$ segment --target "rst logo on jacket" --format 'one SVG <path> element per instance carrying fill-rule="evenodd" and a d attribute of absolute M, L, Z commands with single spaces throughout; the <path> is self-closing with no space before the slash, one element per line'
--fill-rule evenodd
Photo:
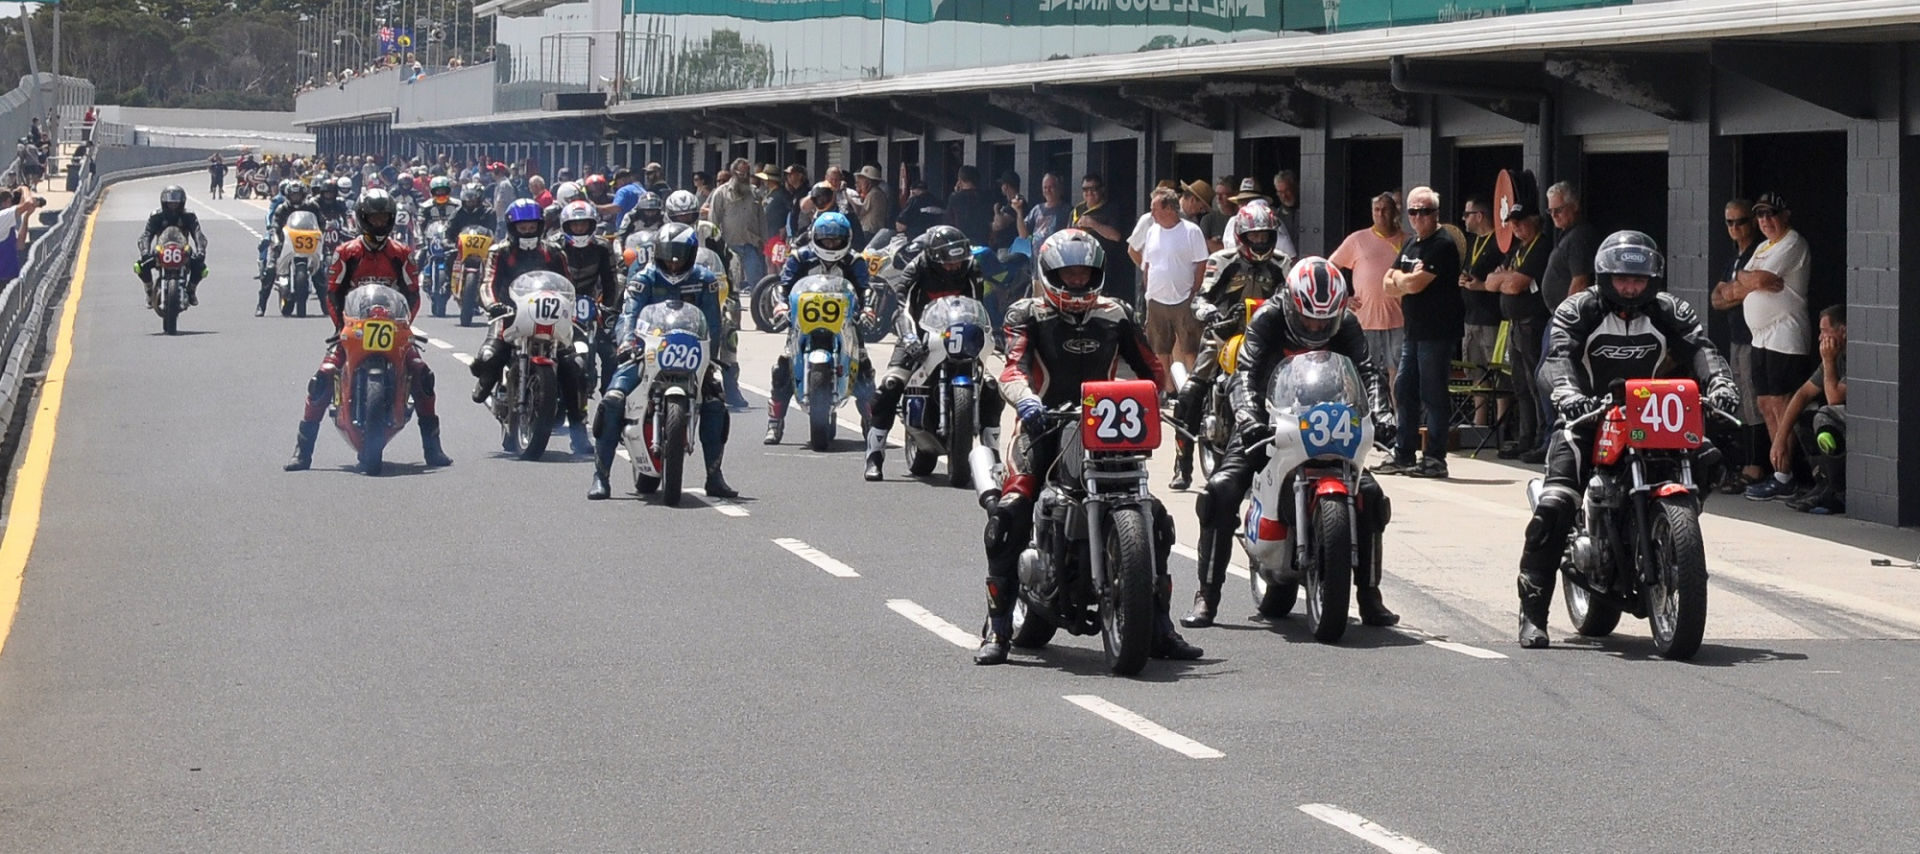
<path fill-rule="evenodd" d="M 1628 361 L 1638 361 L 1650 357 L 1660 349 L 1660 345 L 1656 343 L 1636 344 L 1603 344 L 1594 346 L 1589 352 L 1592 357 L 1609 360 Z"/>

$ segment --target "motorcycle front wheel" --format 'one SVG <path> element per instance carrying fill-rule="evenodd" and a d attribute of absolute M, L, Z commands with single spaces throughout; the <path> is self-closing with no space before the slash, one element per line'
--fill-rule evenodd
<path fill-rule="evenodd" d="M 387 377 L 380 375 L 369 375 L 364 380 L 361 391 L 361 411 L 369 413 L 361 427 L 362 442 L 358 452 L 358 468 L 363 475 L 378 476 L 383 472 L 383 456 L 388 437 L 387 420 L 392 408 L 392 394 Z"/>
<path fill-rule="evenodd" d="M 661 472 L 662 476 L 660 488 L 663 503 L 668 506 L 679 506 L 682 493 L 682 482 L 687 453 L 687 441 L 689 421 L 688 400 L 682 397 L 670 397 L 663 402 L 663 413 L 661 421 L 661 433 L 656 437 L 660 444 Z"/>
<path fill-rule="evenodd" d="M 1318 500 L 1313 510 L 1314 526 L 1312 532 L 1315 538 L 1310 551 L 1313 564 L 1304 574 L 1308 626 L 1315 639 L 1323 643 L 1334 643 L 1340 640 L 1347 626 L 1347 614 L 1352 584 L 1351 507 L 1344 501 L 1329 497 Z"/>
<path fill-rule="evenodd" d="M 178 319 L 183 308 L 179 286 L 171 282 L 163 284 L 162 310 L 163 333 L 170 336 L 178 334 Z"/>
<path fill-rule="evenodd" d="M 807 408 L 809 421 L 809 445 L 813 451 L 822 452 L 828 450 L 835 436 L 837 425 L 833 417 L 834 401 L 833 379 L 830 375 L 809 377 Z"/>
<path fill-rule="evenodd" d="M 530 365 L 531 370 L 526 374 L 527 389 L 524 398 L 526 402 L 524 407 L 516 410 L 512 416 L 514 437 L 518 446 L 518 457 L 523 460 L 537 459 L 543 454 L 550 439 L 558 410 L 559 390 L 556 368 L 552 365 Z"/>
<path fill-rule="evenodd" d="M 977 413 L 974 396 L 974 389 L 970 386 L 956 386 L 951 389 L 952 406 L 946 451 L 950 486 L 964 488 L 971 484 L 968 456 L 975 441 L 975 420 Z"/>
<path fill-rule="evenodd" d="M 1659 582 L 1646 589 L 1647 607 L 1656 650 L 1662 657 L 1672 660 L 1688 660 L 1696 654 L 1703 638 L 1707 607 L 1707 574 L 1703 541 L 1696 508 L 1690 498 L 1662 498 L 1655 504 L 1652 515 L 1653 557 L 1660 562 L 1656 574 Z"/>
<path fill-rule="evenodd" d="M 1133 506 L 1114 509 L 1107 521 L 1104 543 L 1094 546 L 1105 549 L 1106 588 L 1100 592 L 1100 614 L 1104 657 L 1109 671 L 1117 675 L 1134 675 L 1142 670 L 1149 656 L 1154 636 L 1154 558 L 1149 549 L 1150 524 L 1142 507 Z"/>
<path fill-rule="evenodd" d="M 478 310 L 478 273 L 471 271 L 466 271 L 463 278 L 464 284 L 459 295 L 460 315 L 460 325 L 464 327 L 472 325 L 472 321 Z"/>

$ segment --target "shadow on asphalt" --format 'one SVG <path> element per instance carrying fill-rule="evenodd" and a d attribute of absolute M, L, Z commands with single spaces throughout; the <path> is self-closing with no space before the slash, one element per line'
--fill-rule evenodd
<path fill-rule="evenodd" d="M 360 477 L 369 477 L 382 478 L 414 476 L 432 474 L 436 469 L 427 466 L 423 463 L 413 463 L 384 461 L 380 475 L 371 476 L 363 475 L 356 464 L 341 465 L 331 470 L 336 473 L 348 474 Z"/>
<path fill-rule="evenodd" d="M 168 335 L 163 331 L 150 333 L 150 337 L 182 337 L 221 334 L 216 330 L 180 330 L 172 335 Z"/>
<path fill-rule="evenodd" d="M 1440 482 L 1476 486 L 1511 486 L 1521 484 L 1522 480 L 1490 478 L 1469 478 L 1450 476 Z"/>
<path fill-rule="evenodd" d="M 1563 641 L 1557 640 L 1553 646 L 1604 653 L 1624 661 L 1669 663 L 1708 667 L 1731 667 L 1751 664 L 1807 661 L 1809 656 L 1803 653 L 1774 651 L 1770 649 L 1735 646 L 1726 644 L 1704 643 L 1693 658 L 1684 662 L 1670 662 L 1655 653 L 1651 638 L 1624 636 L 1612 636 L 1602 639 L 1575 637 Z"/>
<path fill-rule="evenodd" d="M 1103 650 L 1096 648 L 1050 645 L 1038 651 L 1028 650 L 1023 658 L 1017 650 L 1014 658 L 1010 657 L 1008 663 L 1015 666 L 1044 668 L 1061 671 L 1075 676 L 1103 678 L 1125 678 L 1145 682 L 1170 682 L 1184 678 L 1212 678 L 1223 674 L 1208 667 L 1224 662 L 1224 658 L 1208 657 L 1193 661 L 1178 661 L 1151 659 L 1140 673 L 1130 677 L 1118 677 L 1110 672 L 1105 662 Z"/>
<path fill-rule="evenodd" d="M 1313 638 L 1303 614 L 1280 619 L 1257 622 L 1247 628 L 1267 630 L 1271 634 L 1282 636 L 1290 642 L 1357 649 L 1379 649 L 1422 645 L 1424 641 L 1387 628 L 1364 627 L 1356 620 L 1350 620 L 1348 628 L 1337 643 L 1323 644 Z"/>

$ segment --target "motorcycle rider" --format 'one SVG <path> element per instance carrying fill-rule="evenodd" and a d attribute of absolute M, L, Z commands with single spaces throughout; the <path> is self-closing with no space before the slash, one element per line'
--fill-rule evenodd
<path fill-rule="evenodd" d="M 1197 628 L 1214 624 L 1234 534 L 1241 527 L 1240 507 L 1255 474 L 1269 462 L 1268 441 L 1273 435 L 1265 397 L 1275 369 L 1290 356 L 1324 349 L 1351 359 L 1366 389 L 1368 408 L 1375 422 L 1375 441 L 1391 443 L 1396 428 L 1382 371 L 1369 354 L 1358 318 L 1349 310 L 1350 291 L 1343 275 L 1333 264 L 1318 256 L 1301 259 L 1289 272 L 1283 290 L 1249 317 L 1230 386 L 1235 425 L 1222 461 L 1210 478 L 1195 507 L 1202 529 L 1197 561 L 1200 586 L 1191 613 L 1182 619 L 1182 625 Z M 1363 471 L 1359 477 L 1360 567 L 1371 567 L 1380 547 L 1380 535 L 1390 517 L 1390 503 L 1371 474 Z M 1386 608 L 1369 572 L 1355 571 L 1356 599 L 1363 626 L 1397 625 L 1399 616 Z"/>
<path fill-rule="evenodd" d="M 1192 374 L 1178 392 L 1176 415 L 1189 434 L 1196 435 L 1202 428 L 1207 400 L 1222 371 L 1219 361 L 1220 349 L 1234 336 L 1244 332 L 1247 320 L 1245 306 L 1246 299 L 1268 300 L 1285 283 L 1290 258 L 1278 249 L 1279 218 L 1263 200 L 1256 200 L 1241 208 L 1229 225 L 1236 245 L 1209 256 L 1199 296 L 1193 301 L 1192 310 L 1206 333 Z M 1169 487 L 1185 491 L 1191 484 L 1194 443 L 1184 434 L 1176 439 L 1175 473 Z"/>
<path fill-rule="evenodd" d="M 923 239 L 924 248 L 907 267 L 895 290 L 915 326 L 910 337 L 904 337 L 896 346 L 873 402 L 871 421 L 867 434 L 865 480 L 882 481 L 886 439 L 896 418 L 899 403 L 911 375 L 928 357 L 928 343 L 918 335 L 917 321 L 929 303 L 942 297 L 958 295 L 984 300 L 981 271 L 965 234 L 953 226 L 941 225 L 930 229 Z M 999 422 L 1003 406 L 995 380 L 986 377 L 976 399 L 980 402 L 981 445 L 998 448 Z"/>
<path fill-rule="evenodd" d="M 1540 383 L 1561 423 L 1549 442 L 1544 487 L 1526 531 L 1518 577 L 1520 608 L 1518 643 L 1525 649 L 1548 648 L 1547 623 L 1555 579 L 1591 468 L 1585 454 L 1593 445 L 1598 421 L 1570 427 L 1570 423 L 1608 404 L 1607 391 L 1615 381 L 1654 377 L 1665 361 L 1699 381 L 1705 403 L 1725 413 L 1738 412 L 1740 397 L 1730 367 L 1714 347 L 1690 304 L 1664 291 L 1665 260 L 1652 238 L 1638 231 L 1618 231 L 1603 240 L 1594 256 L 1594 286 L 1566 298 L 1554 312 L 1539 372 Z M 1708 444 L 1698 452 L 1698 483 L 1717 484 L 1722 453 Z"/>
<path fill-rule="evenodd" d="M 730 408 L 744 410 L 748 405 L 738 386 L 739 368 L 737 356 L 737 342 L 740 312 L 739 295 L 740 288 L 734 277 L 734 253 L 716 223 L 700 218 L 700 200 L 695 194 L 681 189 L 669 195 L 663 205 L 663 211 L 668 221 L 686 224 L 694 228 L 704 247 L 717 258 L 718 267 L 712 270 L 727 283 L 723 314 L 726 326 L 718 332 L 721 338 L 717 349 L 726 400 Z"/>
<path fill-rule="evenodd" d="M 1007 470 L 998 497 L 984 500 L 989 513 L 983 537 L 987 559 L 988 614 L 974 662 L 983 666 L 1006 662 L 1011 638 L 1011 615 L 1018 589 L 1018 558 L 1032 539 L 1033 502 L 1059 455 L 1060 430 L 1048 430 L 1045 415 L 1050 409 L 1076 403 L 1083 382 L 1111 379 L 1123 359 L 1138 377 L 1151 380 L 1165 391 L 1170 380 L 1128 307 L 1101 294 L 1106 258 L 1095 237 L 1083 231 L 1067 227 L 1049 236 L 1039 251 L 1042 297 L 1024 297 L 1010 306 L 1004 323 L 1009 347 L 999 393 L 1018 412 L 1019 424 L 1008 451 Z M 1175 632 L 1170 616 L 1171 580 L 1165 565 L 1176 536 L 1172 518 L 1156 500 L 1154 506 L 1157 635 L 1152 656 L 1190 661 L 1204 654 Z"/>
<path fill-rule="evenodd" d="M 345 224 L 353 212 L 342 199 L 343 191 L 339 183 L 329 179 L 322 179 L 315 194 L 314 203 L 320 214 L 323 224 L 329 222 Z M 351 185 L 350 179 L 339 179 L 346 183 L 349 193 Z"/>
<path fill-rule="evenodd" d="M 641 310 L 655 302 L 684 301 L 695 305 L 705 316 L 710 329 L 719 329 L 721 307 L 718 278 L 696 262 L 701 244 L 695 230 L 681 223 L 669 223 L 658 231 L 648 265 L 630 279 L 626 290 L 625 303 L 616 331 L 621 354 L 632 354 L 640 343 L 634 328 Z M 609 471 L 624 428 L 627 396 L 635 391 L 639 380 L 639 363 L 626 359 L 610 382 L 597 409 L 595 429 L 595 469 L 588 499 L 603 500 L 610 496 Z M 732 498 L 739 494 L 725 482 L 722 472 L 725 445 L 730 432 L 730 416 L 722 398 L 718 371 L 711 368 L 703 381 L 698 429 L 706 470 L 705 492 L 709 497 Z"/>
<path fill-rule="evenodd" d="M 664 202 L 660 196 L 651 192 L 642 192 L 632 209 L 621 220 L 618 229 L 619 244 L 624 245 L 626 238 L 638 231 L 656 232 L 665 221 Z"/>
<path fill-rule="evenodd" d="M 810 241 L 788 255 L 780 274 L 781 299 L 775 311 L 776 317 L 785 317 L 794 283 L 810 275 L 839 276 L 852 284 L 855 296 L 850 311 L 857 313 L 862 310 L 862 302 L 870 287 L 867 265 L 851 252 L 852 225 L 843 214 L 827 211 L 814 220 Z M 768 424 L 763 444 L 778 445 L 784 436 L 784 416 L 795 392 L 791 355 L 782 353 L 772 369 Z M 869 422 L 874 394 L 874 372 L 856 325 L 847 324 L 848 344 L 853 348 L 854 362 L 853 392 L 864 423 Z"/>
<path fill-rule="evenodd" d="M 310 381 L 304 413 L 298 429 L 295 453 L 283 468 L 288 471 L 308 470 L 321 419 L 334 393 L 334 377 L 343 365 L 344 351 L 338 341 L 347 294 L 362 281 L 382 280 L 402 293 L 407 300 L 410 313 L 417 312 L 420 300 L 418 273 L 405 246 L 389 240 L 398 208 L 386 191 L 375 189 L 364 193 L 354 209 L 361 235 L 339 248 L 327 275 L 326 310 L 337 331 L 317 372 Z M 435 409 L 434 375 L 416 344 L 407 354 L 407 364 L 426 466 L 441 467 L 452 463 L 441 448 L 439 419 Z"/>
<path fill-rule="evenodd" d="M 177 185 L 170 185 L 161 192 L 159 209 L 149 216 L 144 229 L 137 242 L 138 256 L 134 266 L 136 275 L 143 283 L 147 295 L 149 311 L 156 308 L 158 295 L 153 285 L 152 273 L 158 259 L 154 252 L 154 241 L 168 228 L 178 228 L 189 241 L 190 255 L 187 260 L 189 275 L 187 286 L 188 305 L 197 305 L 197 285 L 205 276 L 206 235 L 200 228 L 197 216 L 186 210 L 187 199 L 184 188 Z"/>
<path fill-rule="evenodd" d="M 485 228 L 490 234 L 496 225 L 496 218 L 488 205 L 486 188 L 476 182 L 470 182 L 462 187 L 459 207 L 452 214 L 448 221 L 447 233 L 452 238 L 468 227 L 477 226 Z"/>
<path fill-rule="evenodd" d="M 562 248 L 577 296 L 589 297 L 599 306 L 602 319 L 618 311 L 623 294 L 620 284 L 620 258 L 609 242 L 595 234 L 598 224 L 598 213 L 589 202 L 575 201 L 561 214 Z M 612 376 L 612 340 L 603 340 L 597 328 L 585 330 L 601 368 L 599 377 L 584 375 L 585 384 L 580 393 L 589 397 L 594 389 L 603 387 Z"/>
<path fill-rule="evenodd" d="M 452 196 L 453 182 L 445 176 L 436 176 L 428 183 L 429 199 L 421 205 L 420 215 L 421 227 L 423 234 L 426 226 L 436 222 L 449 222 L 461 205 Z M 453 230 L 449 227 L 449 234 L 454 234 Z"/>
<path fill-rule="evenodd" d="M 543 209 L 543 218 L 549 235 L 557 237 L 560 230 L 560 216 L 566 207 L 574 202 L 584 200 L 584 195 L 579 185 L 572 182 L 562 182 L 554 189 L 552 202 Z"/>
<path fill-rule="evenodd" d="M 271 293 L 284 247 L 286 223 L 295 212 L 304 211 L 312 213 L 324 223 L 325 215 L 316 199 L 311 198 L 307 186 L 297 180 L 289 180 L 283 192 L 285 200 L 274 208 L 270 218 L 268 259 L 262 276 L 255 316 L 263 316 Z"/>
<path fill-rule="evenodd" d="M 485 405 L 498 382 L 512 353 L 512 345 L 504 337 L 516 310 L 508 288 L 515 279 L 528 271 L 547 270 L 572 280 L 563 249 L 544 240 L 541 208 L 535 201 L 523 198 L 513 201 L 505 213 L 507 232 L 491 249 L 480 296 L 483 309 L 493 318 L 484 341 L 470 368 L 477 381 L 471 399 Z M 566 398 L 572 453 L 587 454 L 593 447 L 588 432 L 585 393 L 577 393 Z M 583 391 L 587 388 L 584 366 L 571 350 L 556 359 L 561 387 Z"/>

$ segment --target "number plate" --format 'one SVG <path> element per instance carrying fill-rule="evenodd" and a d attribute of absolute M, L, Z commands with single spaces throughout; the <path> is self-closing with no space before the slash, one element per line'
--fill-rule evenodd
<path fill-rule="evenodd" d="M 484 256 L 491 247 L 491 238 L 485 235 L 473 234 L 461 235 L 460 241 L 461 253 L 463 258 Z"/>
<path fill-rule="evenodd" d="M 843 295 L 816 293 L 799 294 L 797 317 L 799 331 L 804 334 L 822 330 L 838 334 L 844 327 L 849 300 Z"/>
<path fill-rule="evenodd" d="M 1303 448 L 1309 457 L 1334 456 L 1351 459 L 1359 453 L 1362 431 L 1360 419 L 1349 405 L 1342 403 L 1328 402 L 1315 405 L 1301 414 L 1299 422 Z"/>
<path fill-rule="evenodd" d="M 883 268 L 885 261 L 885 257 L 875 254 L 868 254 L 865 259 L 869 269 L 870 276 L 878 276 Z"/>
<path fill-rule="evenodd" d="M 391 321 L 377 319 L 364 321 L 361 328 L 363 349 L 372 352 L 389 352 L 394 349 L 396 338 L 396 325 Z"/>
<path fill-rule="evenodd" d="M 697 336 L 679 331 L 666 333 L 654 359 L 662 371 L 693 371 L 699 368 L 703 355 L 703 343 Z"/>
<path fill-rule="evenodd" d="M 1704 415 L 1700 403 L 1697 383 L 1690 379 L 1631 380 L 1626 383 L 1626 399 L 1622 407 L 1627 423 L 1627 442 L 1629 446 L 1648 449 L 1692 449 L 1702 444 Z"/>
<path fill-rule="evenodd" d="M 1149 452 L 1159 446 L 1161 438 L 1157 385 L 1147 380 L 1089 382 L 1082 385 L 1082 439 L 1084 447 L 1090 451 Z"/>
<path fill-rule="evenodd" d="M 579 296 L 576 301 L 575 314 L 576 322 L 583 325 L 590 324 L 596 316 L 597 308 L 593 299 L 588 296 Z"/>
<path fill-rule="evenodd" d="M 319 251 L 321 235 L 317 232 L 300 231 L 291 233 L 290 238 L 293 249 L 296 254 L 307 255 L 313 255 Z"/>
<path fill-rule="evenodd" d="M 177 267 L 183 265 L 185 261 L 185 252 L 179 244 L 168 244 L 161 249 L 159 261 L 164 267 Z"/>
<path fill-rule="evenodd" d="M 553 293 L 540 293 L 533 298 L 533 315 L 537 324 L 552 324 L 557 322 L 566 314 L 568 307 L 562 297 Z"/>

